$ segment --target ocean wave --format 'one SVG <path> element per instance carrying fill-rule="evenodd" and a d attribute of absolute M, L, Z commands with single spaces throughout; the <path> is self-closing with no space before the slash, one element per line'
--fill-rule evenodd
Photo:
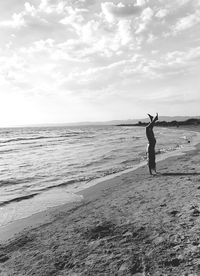
<path fill-rule="evenodd" d="M 135 136 L 131 137 L 136 139 L 134 140 L 138 140 L 142 138 L 141 136 Z"/>
<path fill-rule="evenodd" d="M 127 169 L 127 167 L 121 166 L 119 167 L 113 167 L 106 170 L 99 170 L 98 173 L 99 173 L 96 178 L 99 178 L 110 175 L 123 171 Z M 129 167 L 131 167 L 130 165 Z"/>
<path fill-rule="evenodd" d="M 16 149 L 6 149 L 4 150 L 0 150 L 0 154 L 6 154 L 12 152 L 19 151 Z"/>
<path fill-rule="evenodd" d="M 4 180 L 0 180 L 0 187 L 4 187 L 14 185 L 20 184 L 24 183 L 22 184 L 28 183 L 32 183 L 30 182 L 34 179 L 30 177 L 28 177 L 26 178 L 10 179 Z M 22 167 L 21 165 L 20 167 Z"/>
<path fill-rule="evenodd" d="M 135 159 L 130 159 L 121 161 L 120 165 L 121 164 L 124 165 L 128 165 L 132 163 L 133 165 L 133 162 L 136 162 L 140 160 L 140 158 L 133 158 Z"/>
<path fill-rule="evenodd" d="M 57 138 L 66 138 L 79 136 L 81 133 L 68 133 L 68 134 L 57 136 Z"/>
<path fill-rule="evenodd" d="M 1 141 L 0 142 L 1 143 L 3 144 L 8 143 L 21 141 L 34 140 L 47 139 L 52 137 L 42 136 L 38 136 L 40 137 L 27 137 L 29 138 L 22 137 L 14 138 Z"/>
<path fill-rule="evenodd" d="M 13 185 L 19 184 L 19 180 L 0 180 L 0 187 L 8 186 Z"/>
<path fill-rule="evenodd" d="M 64 182 L 53 185 L 43 188 L 38 191 L 42 192 L 47 191 L 54 188 L 64 187 L 68 185 L 71 185 L 82 181 L 79 179 L 74 179 L 72 180 L 71 180 Z"/>
<path fill-rule="evenodd" d="M 0 207 L 2 207 L 9 204 L 14 202 L 18 202 L 32 198 L 36 196 L 37 195 L 39 194 L 37 193 L 33 193 L 35 194 L 26 195 L 14 198 L 13 199 L 1 202 L 0 203 Z"/>
<path fill-rule="evenodd" d="M 182 148 L 182 145 L 171 145 L 173 146 L 157 149 L 156 151 L 156 155 L 165 153 L 177 150 L 177 149 Z"/>
<path fill-rule="evenodd" d="M 30 137 L 20 137 L 3 140 L 0 140 L 0 144 L 4 144 L 13 142 L 30 141 L 36 140 L 51 139 L 68 138 L 78 136 L 81 134 L 81 135 L 85 132 L 68 132 L 70 133 L 54 136 L 46 136 Z M 94 138 L 91 136 L 86 136 L 84 137 L 79 137 L 82 138 Z"/>
<path fill-rule="evenodd" d="M 81 168 L 86 168 L 92 166 L 105 164 L 103 163 L 105 162 L 113 159 L 113 156 L 106 156 L 104 157 L 103 157 L 98 160 L 92 160 L 84 164 L 81 164 Z"/>

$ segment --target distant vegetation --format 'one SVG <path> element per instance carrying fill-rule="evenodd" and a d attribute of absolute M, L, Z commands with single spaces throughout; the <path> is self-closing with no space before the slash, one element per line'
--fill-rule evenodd
<path fill-rule="evenodd" d="M 170 126 L 176 127 L 183 126 L 200 125 L 200 119 L 192 118 L 190 119 L 189 119 L 182 121 L 178 121 L 174 120 L 169 122 L 165 121 L 160 121 L 156 122 L 156 125 L 159 126 L 169 127 Z M 146 122 L 139 121 L 138 123 L 134 124 L 120 124 L 117 126 L 145 126 L 149 124 Z"/>

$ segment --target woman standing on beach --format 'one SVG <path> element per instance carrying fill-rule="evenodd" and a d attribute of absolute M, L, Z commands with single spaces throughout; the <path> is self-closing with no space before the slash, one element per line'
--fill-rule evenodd
<path fill-rule="evenodd" d="M 147 151 L 147 156 L 149 171 L 152 176 L 152 171 L 153 169 L 156 175 L 156 171 L 155 154 L 155 150 L 156 140 L 154 135 L 153 128 L 155 124 L 155 123 L 158 119 L 158 114 L 154 117 L 149 114 L 148 115 L 149 117 L 151 122 L 147 125 L 146 130 L 146 135 L 148 140 Z"/>

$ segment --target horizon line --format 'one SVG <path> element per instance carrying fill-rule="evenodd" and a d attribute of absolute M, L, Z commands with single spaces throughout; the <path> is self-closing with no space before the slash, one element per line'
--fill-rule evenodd
<path fill-rule="evenodd" d="M 91 125 L 98 125 L 98 124 L 102 125 L 106 124 L 108 125 L 113 123 L 111 122 L 115 122 L 120 121 L 120 122 L 129 121 L 136 121 L 145 120 L 149 118 L 147 117 L 143 117 L 145 118 L 127 119 L 116 119 L 105 121 L 86 121 L 72 122 L 58 123 L 60 122 L 54 123 L 36 123 L 28 124 L 16 125 L 0 126 L 1 130 L 3 128 L 14 128 L 33 127 L 41 127 L 66 126 L 79 126 L 86 125 L 84 126 Z M 187 118 L 200 118 L 200 115 L 193 115 L 195 116 L 188 115 L 190 116 L 184 115 L 175 115 L 171 116 L 161 115 L 160 117 L 174 118 L 175 117 L 182 118 L 180 117 Z"/>

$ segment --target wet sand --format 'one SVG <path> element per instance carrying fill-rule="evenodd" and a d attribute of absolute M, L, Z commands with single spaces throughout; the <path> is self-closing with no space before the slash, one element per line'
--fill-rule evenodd
<path fill-rule="evenodd" d="M 174 156 L 162 161 L 157 164 L 159 175 L 153 177 L 149 176 L 147 167 L 143 166 L 134 171 L 120 175 L 79 192 L 84 197 L 82 201 L 54 208 L 23 220 L 18 221 L 0 230 L 0 275 L 122 275 L 200 275 L 200 143 L 194 150 L 188 151 L 183 155 Z"/>

